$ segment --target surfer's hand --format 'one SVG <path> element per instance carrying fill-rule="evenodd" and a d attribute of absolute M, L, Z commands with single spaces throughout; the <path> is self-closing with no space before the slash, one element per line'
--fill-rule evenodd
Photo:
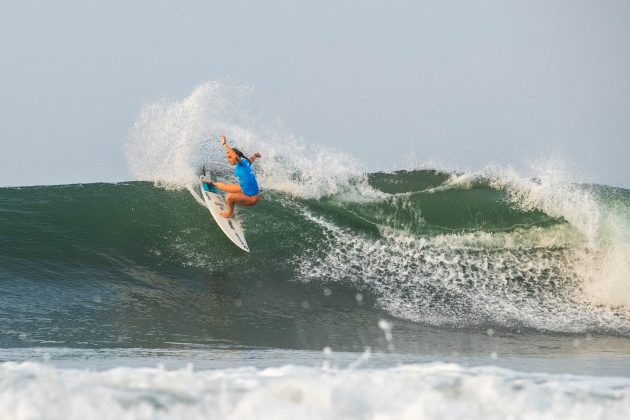
<path fill-rule="evenodd" d="M 226 143 L 226 139 L 225 135 L 221 135 L 220 137 L 220 141 L 222 145 L 225 145 Z"/>
<path fill-rule="evenodd" d="M 262 156 L 260 152 L 257 152 L 253 155 L 257 158 L 261 158 Z"/>

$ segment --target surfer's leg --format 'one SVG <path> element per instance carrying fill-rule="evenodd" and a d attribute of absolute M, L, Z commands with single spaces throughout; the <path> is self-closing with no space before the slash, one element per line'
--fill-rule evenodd
<path fill-rule="evenodd" d="M 219 190 L 230 193 L 242 193 L 242 191 L 239 185 L 237 184 L 229 184 L 218 182 L 214 182 L 213 185 L 217 187 Z"/>
<path fill-rule="evenodd" d="M 241 192 L 227 194 L 226 202 L 228 206 L 228 210 L 218 213 L 225 218 L 229 218 L 233 215 L 235 203 L 243 206 L 251 206 L 256 204 L 259 200 L 259 195 L 252 196 L 248 196 Z"/>

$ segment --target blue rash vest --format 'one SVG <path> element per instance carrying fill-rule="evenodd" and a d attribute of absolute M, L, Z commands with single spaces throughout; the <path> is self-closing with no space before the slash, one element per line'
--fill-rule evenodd
<path fill-rule="evenodd" d="M 235 164 L 234 175 L 238 178 L 240 187 L 244 194 L 251 196 L 258 194 L 259 188 L 254 174 L 249 161 L 245 158 L 241 158 L 239 163 Z"/>

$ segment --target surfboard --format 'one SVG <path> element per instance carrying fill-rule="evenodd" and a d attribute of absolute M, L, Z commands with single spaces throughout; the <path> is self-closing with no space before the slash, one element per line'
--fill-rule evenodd
<path fill-rule="evenodd" d="M 228 238 L 241 249 L 247 252 L 251 252 L 246 242 L 244 234 L 239 219 L 235 216 L 226 219 L 218 214 L 228 208 L 223 194 L 215 187 L 202 182 L 203 175 L 199 179 L 200 185 L 200 190 L 207 207 L 218 225 Z M 212 179 L 208 176 L 205 176 L 206 179 Z"/>

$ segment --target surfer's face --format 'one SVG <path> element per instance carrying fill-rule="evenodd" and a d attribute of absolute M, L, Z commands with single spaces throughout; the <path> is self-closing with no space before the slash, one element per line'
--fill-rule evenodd
<path fill-rule="evenodd" d="M 237 162 L 237 157 L 236 153 L 232 152 L 233 151 L 228 151 L 227 154 L 227 158 L 230 164 L 231 165 L 235 165 Z"/>

